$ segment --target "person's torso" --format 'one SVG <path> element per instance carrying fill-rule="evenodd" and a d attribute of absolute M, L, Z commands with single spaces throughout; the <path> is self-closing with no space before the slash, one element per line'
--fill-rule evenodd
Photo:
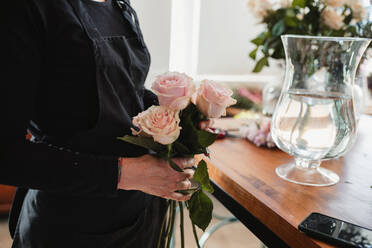
<path fill-rule="evenodd" d="M 144 82 L 148 71 L 150 60 L 149 55 L 138 27 L 138 22 L 130 24 L 136 35 L 132 37 L 116 34 L 103 36 L 95 24 L 94 14 L 90 13 L 85 0 L 34 0 L 41 14 L 45 32 L 45 47 L 44 62 L 37 101 L 35 121 L 41 130 L 54 142 L 66 145 L 76 151 L 107 155 L 139 156 L 147 151 L 120 141 L 115 137 L 130 133 L 131 118 L 144 108 L 143 98 Z M 77 247 L 136 247 L 153 247 L 155 241 L 164 200 L 136 191 L 122 191 L 115 197 L 105 197 L 90 199 L 86 197 L 72 197 L 30 189 L 25 198 L 16 231 L 14 247 L 46 247 Z M 136 235 L 141 232 L 144 236 Z"/>
<path fill-rule="evenodd" d="M 43 29 L 45 45 L 40 75 L 41 79 L 36 100 L 36 115 L 34 120 L 42 131 L 49 136 L 57 138 L 58 142 L 80 152 L 89 152 L 110 155 L 137 156 L 144 153 L 143 149 L 138 149 L 118 141 L 115 137 L 130 134 L 131 118 L 143 110 L 143 86 L 149 67 L 150 59 L 141 34 L 136 33 L 136 25 L 128 11 L 122 11 L 114 0 L 108 0 L 104 3 L 87 0 L 78 1 L 82 11 L 80 17 L 75 8 L 66 0 L 34 0 L 43 20 Z M 98 131 L 96 125 L 105 124 Z M 87 30 L 87 26 L 93 29 L 93 33 Z M 90 139 L 102 137 L 95 142 Z M 86 23 L 85 19 L 90 19 L 90 23 Z M 101 65 L 97 65 L 98 61 L 103 61 Z M 102 72 L 97 74 L 97 69 Z M 103 110 L 102 104 L 106 105 Z"/>

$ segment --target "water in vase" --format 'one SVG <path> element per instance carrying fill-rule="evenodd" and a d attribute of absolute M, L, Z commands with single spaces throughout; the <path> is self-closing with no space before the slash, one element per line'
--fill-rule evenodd
<path fill-rule="evenodd" d="M 273 137 L 276 142 L 280 143 L 280 147 L 288 153 L 295 156 L 310 160 L 320 160 L 334 157 L 346 152 L 354 136 L 356 129 L 355 117 L 352 99 L 351 97 L 337 92 L 333 93 L 329 93 L 312 91 L 298 89 L 296 90 L 290 90 L 282 94 L 281 104 L 276 111 L 277 118 L 274 118 L 273 128 L 275 129 Z"/>

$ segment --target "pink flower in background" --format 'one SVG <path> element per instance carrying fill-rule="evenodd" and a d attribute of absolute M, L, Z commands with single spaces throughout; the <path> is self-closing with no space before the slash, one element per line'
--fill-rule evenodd
<path fill-rule="evenodd" d="M 266 16 L 269 11 L 272 10 L 272 3 L 269 2 L 271 1 L 265 0 L 249 0 L 248 2 L 248 6 L 253 12 L 257 18 L 261 20 L 262 19 Z"/>
<path fill-rule="evenodd" d="M 271 119 L 266 117 L 265 117 L 261 119 L 259 124 L 260 126 L 260 130 L 263 132 L 270 133 Z"/>
<path fill-rule="evenodd" d="M 341 29 L 344 24 L 343 19 L 343 17 L 333 9 L 330 8 L 326 8 L 321 14 L 322 20 L 325 25 L 333 29 L 337 30 Z"/>
<path fill-rule="evenodd" d="M 325 4 L 331 7 L 336 8 L 340 7 L 345 4 L 346 0 L 325 0 L 325 2 L 324 0 Z"/>
<path fill-rule="evenodd" d="M 266 141 L 266 146 L 270 148 L 272 148 L 276 146 L 273 139 L 272 138 L 270 131 L 268 134 L 267 132 Z"/>
<path fill-rule="evenodd" d="M 266 146 L 270 148 L 275 147 L 275 144 L 272 138 L 270 131 L 271 119 L 266 117 L 264 117 L 260 119 L 253 120 L 247 125 L 243 126 L 240 130 L 241 136 L 246 138 L 257 146 Z"/>
<path fill-rule="evenodd" d="M 145 111 L 140 113 L 135 117 L 133 119 L 133 125 L 139 128 L 139 132 L 133 129 L 132 130 L 133 135 L 147 136 L 151 136 L 157 142 L 165 145 L 173 143 L 179 137 L 181 128 L 179 125 L 180 120 L 178 111 L 175 111 L 163 106 L 152 106 Z"/>
<path fill-rule="evenodd" d="M 215 82 L 207 80 L 203 80 L 201 85 L 198 90 L 195 102 L 200 111 L 205 115 L 210 118 L 218 118 L 226 114 L 226 108 L 232 105 L 236 104 L 236 100 L 231 97 L 233 93 L 230 89 L 226 88 L 219 84 Z"/>
<path fill-rule="evenodd" d="M 346 4 L 350 6 L 352 10 L 353 18 L 357 20 L 358 21 L 360 21 L 366 18 L 367 12 L 365 7 L 363 6 L 362 1 L 358 0 L 347 0 L 346 3 Z"/>
<path fill-rule="evenodd" d="M 267 136 L 264 132 L 260 132 L 260 130 L 255 136 L 253 140 L 251 141 L 257 146 L 261 146 L 265 145 L 266 140 L 266 136 Z"/>
<path fill-rule="evenodd" d="M 244 130 L 243 137 L 246 137 L 248 140 L 253 141 L 259 130 L 258 125 L 254 122 L 253 122 L 248 125 L 244 127 Z"/>
<path fill-rule="evenodd" d="M 239 88 L 238 90 L 238 94 L 243 97 L 244 97 L 257 104 L 261 104 L 262 102 L 262 94 L 261 92 L 257 92 L 249 90 L 245 88 Z"/>
<path fill-rule="evenodd" d="M 189 103 L 191 98 L 195 91 L 195 88 L 193 80 L 185 74 L 176 72 L 167 72 L 157 77 L 157 78 L 153 84 L 152 87 L 153 90 L 158 97 L 159 103 L 162 106 L 166 106 L 174 110 L 181 110 L 187 107 Z"/>

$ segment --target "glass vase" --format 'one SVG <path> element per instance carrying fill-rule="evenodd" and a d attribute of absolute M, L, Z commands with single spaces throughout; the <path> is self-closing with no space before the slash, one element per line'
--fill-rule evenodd
<path fill-rule="evenodd" d="M 354 99 L 354 83 L 356 71 L 361 58 L 370 41 L 369 39 L 357 38 L 301 36 L 295 35 L 283 35 L 282 40 L 286 55 L 286 75 L 280 97 L 273 116 L 271 130 L 273 140 L 280 149 L 295 157 L 294 162 L 282 165 L 276 169 L 276 173 L 285 180 L 299 184 L 311 186 L 326 186 L 336 184 L 339 180 L 339 176 L 335 173 L 320 166 L 322 160 L 336 158 L 349 150 L 355 139 L 357 131 L 357 124 Z"/>

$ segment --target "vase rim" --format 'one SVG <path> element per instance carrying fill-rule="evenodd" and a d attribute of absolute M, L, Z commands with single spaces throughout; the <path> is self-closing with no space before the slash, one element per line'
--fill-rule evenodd
<path fill-rule="evenodd" d="M 323 36 L 317 36 L 301 35 L 288 34 L 284 35 L 281 35 L 282 38 L 293 38 L 312 39 L 316 39 L 332 41 L 372 41 L 372 39 L 360 37 L 341 37 Z"/>

